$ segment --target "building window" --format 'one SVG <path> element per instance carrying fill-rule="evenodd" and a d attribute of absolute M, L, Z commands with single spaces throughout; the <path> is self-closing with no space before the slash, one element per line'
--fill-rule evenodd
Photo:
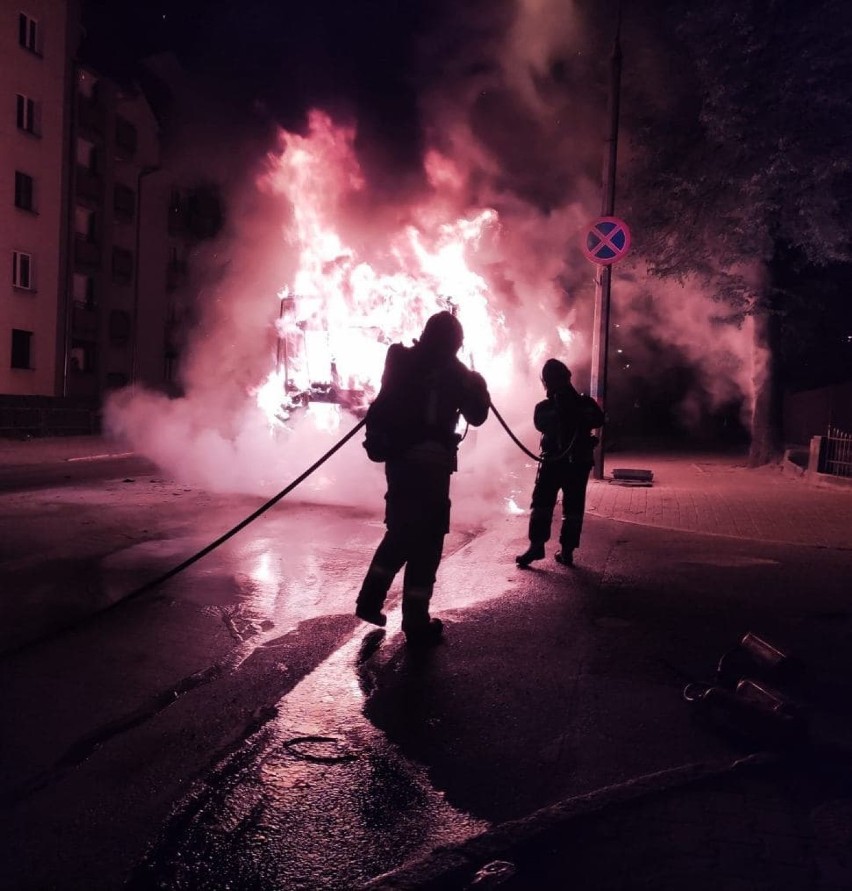
<path fill-rule="evenodd" d="M 84 138 L 81 137 L 77 139 L 76 154 L 76 160 L 78 165 L 83 168 L 92 173 L 96 173 L 98 168 L 98 163 L 97 150 L 95 144 Z"/>
<path fill-rule="evenodd" d="M 200 186 L 193 189 L 188 193 L 184 207 L 186 232 L 199 239 L 211 238 L 218 233 L 222 225 L 222 210 L 221 203 L 217 190 L 210 186 Z"/>
<path fill-rule="evenodd" d="M 130 340 L 131 326 L 131 318 L 129 313 L 123 310 L 114 310 L 110 313 L 109 320 L 109 333 L 110 341 L 114 344 L 125 344 Z"/>
<path fill-rule="evenodd" d="M 113 198 L 113 207 L 116 217 L 126 221 L 133 219 L 135 211 L 135 194 L 132 189 L 120 183 L 116 183 L 114 187 Z"/>
<path fill-rule="evenodd" d="M 96 304 L 95 297 L 95 285 L 93 276 L 77 273 L 73 273 L 73 298 L 75 303 L 88 309 L 94 309 Z"/>
<path fill-rule="evenodd" d="M 131 157 L 136 153 L 138 139 L 136 127 L 129 121 L 117 115 L 115 125 L 115 132 L 116 150 L 120 157 Z"/>
<path fill-rule="evenodd" d="M 31 353 L 33 332 L 17 329 L 12 329 L 11 338 L 11 367 L 19 369 L 32 369 L 32 357 Z"/>
<path fill-rule="evenodd" d="M 85 340 L 73 340 L 69 355 L 69 365 L 72 373 L 81 373 L 85 374 L 92 373 L 96 370 L 96 344 Z"/>
<path fill-rule="evenodd" d="M 22 11 L 19 15 L 19 42 L 20 46 L 34 53 L 39 53 L 38 38 L 38 22 L 34 19 Z"/>
<path fill-rule="evenodd" d="M 21 209 L 32 211 L 34 210 L 34 181 L 32 177 L 19 171 L 15 171 L 15 206 Z"/>
<path fill-rule="evenodd" d="M 134 256 L 132 252 L 122 248 L 114 247 L 112 255 L 112 275 L 113 281 L 120 283 L 131 283 L 133 276 Z"/>
<path fill-rule="evenodd" d="M 35 105 L 34 100 L 21 94 L 17 94 L 16 99 L 16 121 L 18 129 L 31 134 L 36 134 Z"/>
<path fill-rule="evenodd" d="M 33 265 L 32 256 L 27 253 L 17 251 L 13 251 L 13 267 L 12 282 L 14 287 L 30 290 L 33 286 Z"/>
<path fill-rule="evenodd" d="M 75 209 L 75 233 L 77 238 L 83 241 L 92 242 L 96 241 L 96 217 L 95 212 L 83 206 L 77 205 Z"/>

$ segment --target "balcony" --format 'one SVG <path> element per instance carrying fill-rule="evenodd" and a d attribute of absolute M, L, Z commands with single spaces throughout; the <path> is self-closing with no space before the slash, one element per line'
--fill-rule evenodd
<path fill-rule="evenodd" d="M 125 345 L 130 342 L 131 330 L 131 317 L 126 311 L 120 310 L 114 310 L 109 314 L 108 325 L 109 339 L 112 344 L 118 346 Z"/>
<path fill-rule="evenodd" d="M 115 216 L 118 220 L 128 222 L 133 220 L 135 213 L 136 198 L 133 190 L 126 186 L 117 183 L 114 188 L 113 197 L 113 208 Z"/>
<path fill-rule="evenodd" d="M 176 191 L 169 206 L 168 229 L 170 235 L 181 235 L 194 240 L 201 240 L 215 236 L 221 230 L 223 215 L 221 201 L 218 193 L 213 187 L 201 186 L 191 190 L 184 195 Z"/>
<path fill-rule="evenodd" d="M 94 303 L 84 304 L 76 301 L 73 303 L 72 322 L 72 333 L 74 337 L 78 337 L 82 339 L 96 339 L 98 330 L 98 313 Z"/>
<path fill-rule="evenodd" d="M 112 259 L 112 280 L 117 283 L 129 284 L 133 281 L 134 267 L 134 254 L 130 251 L 117 247 L 113 248 Z"/>
<path fill-rule="evenodd" d="M 104 191 L 104 184 L 102 179 L 98 174 L 83 166 L 78 164 L 76 168 L 75 187 L 75 191 L 77 196 L 85 199 L 92 203 L 99 204 L 103 203 Z"/>
<path fill-rule="evenodd" d="M 82 131 L 97 135 L 104 135 L 106 128 L 106 112 L 104 108 L 96 102 L 82 95 L 78 95 L 77 102 L 77 120 L 78 128 Z"/>
<path fill-rule="evenodd" d="M 102 258 L 100 245 L 95 241 L 91 241 L 76 237 L 74 247 L 74 257 L 75 263 L 78 267 L 90 269 L 100 267 Z"/>
<path fill-rule="evenodd" d="M 218 233 L 222 225 L 222 205 L 217 191 L 211 187 L 199 187 L 191 191 L 186 201 L 186 227 L 190 235 L 197 239 L 211 238 Z"/>
<path fill-rule="evenodd" d="M 123 160 L 132 159 L 135 155 L 137 150 L 138 138 L 136 127 L 133 124 L 121 117 L 117 117 L 115 125 L 115 149 L 116 157 Z"/>

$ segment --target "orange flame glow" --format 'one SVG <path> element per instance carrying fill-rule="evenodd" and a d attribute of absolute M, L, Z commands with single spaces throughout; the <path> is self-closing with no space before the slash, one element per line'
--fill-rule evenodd
<path fill-rule="evenodd" d="M 282 287 L 275 328 L 280 339 L 276 367 L 256 393 L 257 402 L 271 421 L 288 405 L 288 388 L 297 393 L 319 382 L 372 394 L 378 387 L 388 344 L 396 341 L 409 342 L 418 336 L 428 316 L 448 307 L 457 313 L 466 333 L 461 357 L 483 372 L 491 383 L 506 380 L 510 372 L 509 357 L 498 348 L 505 318 L 488 303 L 487 283 L 471 266 L 484 237 L 499 238 L 499 217 L 488 207 L 459 217 L 450 212 L 446 195 L 458 186 L 459 178 L 448 161 L 432 152 L 426 170 L 435 192 L 421 206 L 412 208 L 408 220 L 390 232 L 383 232 L 381 245 L 371 244 L 366 232 L 362 249 L 346 242 L 337 222 L 347 201 L 366 187 L 353 151 L 354 130 L 336 127 L 325 114 L 313 112 L 307 137 L 283 132 L 283 151 L 259 185 L 284 197 L 292 207 L 291 223 L 284 235 L 285 245 L 297 257 L 293 280 Z"/>

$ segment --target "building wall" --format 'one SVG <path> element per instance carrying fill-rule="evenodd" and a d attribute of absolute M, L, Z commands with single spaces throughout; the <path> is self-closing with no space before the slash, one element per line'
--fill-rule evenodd
<path fill-rule="evenodd" d="M 170 270 L 170 240 L 168 235 L 169 201 L 171 190 L 170 173 L 159 169 L 142 178 L 140 227 L 140 251 L 144 261 L 139 270 L 139 289 L 136 310 L 136 327 L 138 338 L 138 346 L 135 359 L 134 380 L 149 388 L 168 390 L 167 332 L 170 320 L 174 315 L 172 296 L 173 274 Z"/>
<path fill-rule="evenodd" d="M 164 261 L 155 261 L 162 271 L 159 290 L 142 287 L 142 275 L 152 262 L 149 253 L 166 240 L 167 207 L 151 204 L 151 182 L 159 173 L 159 131 L 148 103 L 138 90 L 123 87 L 84 67 L 78 67 L 73 135 L 75 158 L 71 195 L 73 224 L 72 301 L 68 331 L 69 371 L 67 385 L 68 396 L 98 395 L 137 379 L 140 359 L 152 351 L 161 357 L 163 336 Z M 159 319 L 159 334 L 151 331 L 150 316 Z"/>
<path fill-rule="evenodd" d="M 40 413 L 52 410 L 44 400 L 90 407 L 94 412 L 110 390 L 135 383 L 173 393 L 177 392 L 177 368 L 183 333 L 192 321 L 187 262 L 194 244 L 218 232 L 222 210 L 214 188 L 181 182 L 162 160 L 160 124 L 144 94 L 136 84 L 119 83 L 79 60 L 81 37 L 79 0 L 0 0 L 0 279 L 0 415 L 0 431 L 13 429 L 36 399 Z M 49 426 L 42 419 L 25 425 L 43 430 Z M 164 81 L 160 93 L 172 90 Z"/>
<path fill-rule="evenodd" d="M 0 394 L 57 396 L 57 371 L 60 304 L 64 302 L 66 221 L 63 198 L 68 171 L 67 144 L 68 111 L 66 97 L 70 74 L 70 56 L 79 32 L 76 5 L 65 0 L 0 0 L 0 155 Z M 16 182 L 16 173 L 31 178 L 32 208 L 16 207 L 16 198 L 25 199 L 29 189 Z M 17 286 L 13 281 L 13 272 L 18 271 Z M 14 252 L 18 252 L 18 264 L 13 263 Z"/>

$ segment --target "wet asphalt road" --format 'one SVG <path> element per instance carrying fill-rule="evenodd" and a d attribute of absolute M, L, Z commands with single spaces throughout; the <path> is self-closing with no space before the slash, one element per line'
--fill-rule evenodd
<path fill-rule="evenodd" d="M 848 641 L 851 552 L 756 543 L 590 520 L 578 568 L 571 572 L 548 562 L 522 573 L 511 561 L 523 540 L 524 518 L 502 517 L 487 529 L 453 530 L 434 605 L 448 623 L 447 643 L 428 654 L 412 654 L 401 645 L 396 610 L 386 632 L 371 630 L 350 616 L 353 593 L 382 529 L 371 512 L 287 503 L 151 594 L 121 604 L 122 594 L 193 553 L 255 508 L 259 500 L 213 496 L 173 484 L 148 466 L 118 463 L 56 485 L 62 468 L 50 470 L 47 486 L 9 487 L 0 500 L 4 627 L 28 615 L 27 639 L 6 632 L 0 670 L 0 707 L 7 718 L 0 745 L 0 787 L 5 845 L 2 888 L 348 889 L 425 851 L 571 795 L 679 763 L 730 757 L 731 745 L 690 722 L 679 693 L 686 680 L 707 677 L 723 649 L 749 627 L 790 643 L 828 678 L 852 679 Z M 824 730 L 839 737 L 849 732 L 849 711 L 843 706 L 823 711 Z M 71 605 L 57 624 L 54 614 L 63 597 Z"/>
<path fill-rule="evenodd" d="M 44 464 L 16 465 L 0 465 L 0 493 L 43 489 L 49 487 L 69 487 L 94 483 L 104 480 L 131 477 L 141 474 L 156 475 L 157 470 L 149 461 L 136 455 L 119 453 L 116 457 L 103 456 Z"/>

